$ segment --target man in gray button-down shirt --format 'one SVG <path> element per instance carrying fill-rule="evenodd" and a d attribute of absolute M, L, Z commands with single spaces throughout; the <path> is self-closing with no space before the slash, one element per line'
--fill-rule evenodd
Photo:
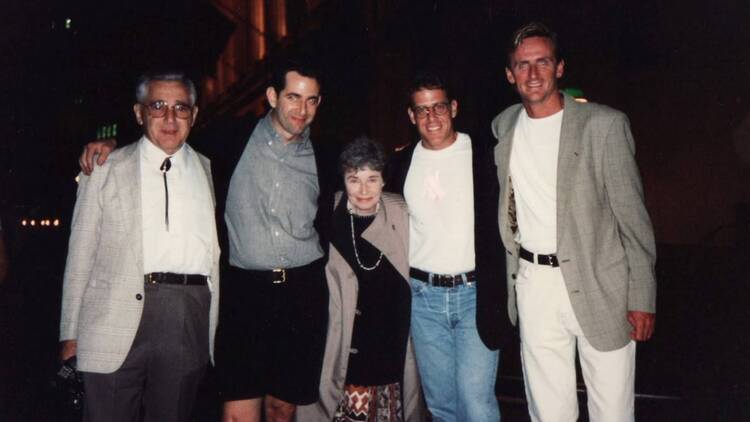
<path fill-rule="evenodd" d="M 251 136 L 232 176 L 227 199 L 225 216 L 230 242 L 229 262 L 232 266 L 254 270 L 271 270 L 275 268 L 290 268 L 305 265 L 323 256 L 317 233 L 313 226 L 319 190 L 316 165 L 307 127 L 290 142 L 277 131 L 274 121 L 275 108 L 259 122 Z M 314 112 L 308 112 L 311 119 Z"/>
<path fill-rule="evenodd" d="M 327 293 L 323 271 L 324 255 L 314 223 L 320 191 L 318 172 L 309 129 L 321 100 L 319 79 L 313 69 L 302 63 L 287 63 L 275 72 L 274 79 L 266 94 L 271 110 L 256 126 L 232 175 L 227 197 L 225 216 L 229 239 L 229 273 L 222 291 L 224 295 L 216 344 L 219 387 L 224 403 L 224 420 L 241 421 L 259 421 L 263 402 L 267 421 L 288 421 L 293 417 L 296 406 L 317 401 L 327 316 Z"/>

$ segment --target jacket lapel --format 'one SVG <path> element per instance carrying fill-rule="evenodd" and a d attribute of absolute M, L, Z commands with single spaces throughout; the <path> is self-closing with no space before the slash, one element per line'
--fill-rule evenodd
<path fill-rule="evenodd" d="M 414 152 L 419 141 L 417 140 L 406 147 L 394 156 L 394 161 L 391 165 L 392 176 L 389 179 L 386 188 L 395 193 L 397 193 L 403 196 L 406 178 L 407 178 Z"/>
<path fill-rule="evenodd" d="M 519 115 L 523 111 L 523 107 L 519 105 L 517 109 L 512 114 L 504 126 L 499 128 L 498 137 L 498 143 L 496 147 L 496 164 L 498 168 L 498 178 L 502 188 L 503 194 L 500 198 L 499 211 L 502 223 L 500 227 L 501 234 L 507 249 L 511 250 L 510 246 L 515 244 L 514 235 L 510 225 L 509 210 L 511 205 L 510 201 L 512 185 L 509 168 L 511 154 L 515 128 Z"/>
<path fill-rule="evenodd" d="M 558 248 L 561 243 L 562 235 L 565 231 L 565 220 L 570 204 L 570 198 L 574 182 L 574 175 L 579 162 L 579 157 L 581 153 L 581 123 L 582 113 L 581 106 L 571 97 L 564 94 L 564 104 L 565 104 L 560 136 L 560 143 L 558 155 L 557 182 L 557 240 Z"/>
<path fill-rule="evenodd" d="M 124 214 L 124 220 L 126 224 L 127 235 L 130 236 L 129 244 L 140 272 L 143 273 L 143 252 L 141 190 L 140 163 L 140 156 L 138 152 L 138 142 L 123 148 L 124 159 L 112 167 L 112 171 L 117 184 L 117 194 L 122 205 Z"/>
<path fill-rule="evenodd" d="M 199 154 L 186 143 L 185 147 L 190 149 L 191 154 L 195 154 L 200 162 L 201 168 L 204 172 L 205 178 L 212 200 L 212 207 L 215 212 L 216 200 L 210 163 L 209 159 Z M 216 223 L 212 225 L 213 229 L 211 231 L 213 251 L 212 255 L 215 266 L 216 267 L 220 258 L 220 247 L 218 243 L 218 233 L 216 227 Z"/>
<path fill-rule="evenodd" d="M 403 257 L 406 256 L 405 252 L 399 248 L 399 242 L 394 242 L 395 233 L 391 233 L 395 229 L 388 226 L 388 212 L 381 198 L 380 207 L 380 212 L 377 213 L 373 222 L 362 234 L 362 238 L 369 242 L 384 254 L 397 270 L 405 266 L 399 265 L 399 261 L 403 262 Z M 402 272 L 402 276 L 408 281 L 409 275 Z"/>

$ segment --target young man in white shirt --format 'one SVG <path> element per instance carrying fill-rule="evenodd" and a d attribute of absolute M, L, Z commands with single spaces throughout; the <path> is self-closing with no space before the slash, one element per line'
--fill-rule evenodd
<path fill-rule="evenodd" d="M 498 198 L 498 187 L 489 146 L 454 129 L 453 122 L 458 112 L 458 102 L 450 96 L 444 81 L 436 74 L 425 73 L 415 77 L 410 93 L 409 118 L 416 127 L 421 139 L 396 154 L 391 165 L 391 177 L 386 187 L 403 194 L 410 209 L 410 257 L 412 297 L 412 320 L 411 329 L 419 370 L 428 407 L 435 421 L 498 421 L 500 416 L 494 389 L 501 343 L 513 336 L 507 319 L 504 256 L 500 243 L 496 217 Z"/>

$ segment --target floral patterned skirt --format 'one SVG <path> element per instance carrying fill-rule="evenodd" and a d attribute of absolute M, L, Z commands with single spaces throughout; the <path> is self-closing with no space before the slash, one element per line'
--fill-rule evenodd
<path fill-rule="evenodd" d="M 334 415 L 333 422 L 403 422 L 401 395 L 401 389 L 399 383 L 377 386 L 362 386 L 346 385 L 343 399 L 339 404 Z"/>

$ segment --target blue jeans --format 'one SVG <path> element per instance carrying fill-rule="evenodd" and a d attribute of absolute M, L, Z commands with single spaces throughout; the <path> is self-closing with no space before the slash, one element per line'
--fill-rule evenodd
<path fill-rule="evenodd" d="M 499 357 L 499 352 L 489 350 L 480 339 L 476 326 L 476 285 L 472 283 L 450 288 L 432 286 L 414 278 L 410 280 L 412 293 L 411 333 L 416 354 L 417 363 L 428 407 L 435 422 L 496 422 L 500 420 L 500 413 L 494 390 Z"/>

